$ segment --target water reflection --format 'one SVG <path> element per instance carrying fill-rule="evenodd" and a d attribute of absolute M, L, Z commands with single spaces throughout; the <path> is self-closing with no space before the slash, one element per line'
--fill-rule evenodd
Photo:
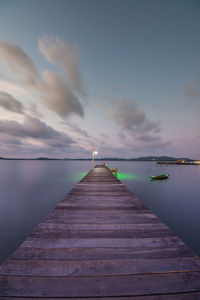
<path fill-rule="evenodd" d="M 84 176 L 84 172 L 90 169 L 90 162 L 84 161 L 80 162 L 66 161 L 0 161 L 0 189 L 1 193 L 0 202 L 0 239 L 1 243 L 0 250 L 0 261 L 2 261 L 12 253 L 16 247 L 20 245 L 37 224 L 42 221 L 51 210 L 55 207 L 57 203 L 65 197 L 65 196 L 80 179 Z"/>
<path fill-rule="evenodd" d="M 200 228 L 200 220 L 199 216 L 200 206 L 200 193 L 199 189 L 200 175 L 200 170 L 199 166 L 185 165 L 160 165 L 150 162 L 113 162 L 113 164 L 121 173 L 143 174 L 146 178 L 151 174 L 160 174 L 165 173 L 170 175 L 168 180 L 155 180 L 157 181 L 146 180 L 142 181 L 138 180 L 131 180 L 124 178 L 121 179 L 132 192 L 137 195 L 140 200 L 150 209 L 183 240 L 197 253 L 200 255 L 200 241 L 198 235 Z"/>
<path fill-rule="evenodd" d="M 140 174 L 124 173 L 117 173 L 116 177 L 120 180 L 134 180 L 143 181 L 147 181 L 149 178 Z"/>

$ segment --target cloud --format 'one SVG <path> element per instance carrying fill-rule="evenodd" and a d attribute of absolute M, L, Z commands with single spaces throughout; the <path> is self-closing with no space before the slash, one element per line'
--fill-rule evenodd
<path fill-rule="evenodd" d="M 135 101 L 131 101 L 122 97 L 114 106 L 108 108 L 108 113 L 112 121 L 117 124 L 120 129 L 114 140 L 115 149 L 121 150 L 121 156 L 125 155 L 130 157 L 134 155 L 132 154 L 138 152 L 144 153 L 141 155 L 146 155 L 150 151 L 158 152 L 169 147 L 170 143 L 162 138 L 160 134 L 161 129 L 160 126 L 160 122 L 153 121 L 148 117 L 143 108 L 139 107 Z"/>
<path fill-rule="evenodd" d="M 37 79 L 38 75 L 36 68 L 33 62 L 29 56 L 27 55 L 23 49 L 16 45 L 5 42 L 0 41 L 0 56 L 4 63 L 12 72 L 16 73 L 17 72 L 22 74 L 26 82 L 34 84 L 36 79 Z"/>
<path fill-rule="evenodd" d="M 87 157 L 90 152 L 80 145 L 67 134 L 63 132 L 58 131 L 37 119 L 33 118 L 29 116 L 26 116 L 24 122 L 20 123 L 16 121 L 0 120 L 0 138 L 1 156 L 8 157 L 23 157 L 32 158 L 41 156 L 50 157 L 60 158 L 67 157 Z"/>
<path fill-rule="evenodd" d="M 36 104 L 32 102 L 28 104 L 28 109 L 31 115 L 32 115 L 37 118 L 42 118 L 43 116 L 44 115 L 40 112 L 39 111 Z"/>
<path fill-rule="evenodd" d="M 143 133 L 143 134 L 134 135 L 134 138 L 139 141 L 144 142 L 148 142 L 146 143 L 151 142 L 157 142 L 161 140 L 162 139 L 158 136 L 151 136 L 151 135 L 147 133 Z"/>
<path fill-rule="evenodd" d="M 84 90 L 82 86 L 82 81 L 80 73 L 78 54 L 74 47 L 71 46 L 57 37 L 53 37 L 49 38 L 43 38 L 39 40 L 39 48 L 48 61 L 55 64 L 64 70 L 64 74 L 58 75 L 48 70 L 44 70 L 41 75 L 37 71 L 36 67 L 30 57 L 26 54 L 24 50 L 18 46 L 4 42 L 0 42 L 0 59 L 15 76 L 19 84 L 23 84 L 26 88 L 31 89 L 37 96 L 43 105 L 64 119 L 73 114 L 83 117 L 84 113 L 83 106 L 80 101 L 80 98 L 84 96 Z"/>
<path fill-rule="evenodd" d="M 64 82 L 62 78 L 49 71 L 45 71 L 43 74 L 43 81 L 38 85 L 38 89 L 40 93 L 40 97 L 42 102 L 46 107 L 55 112 L 61 117 L 64 119 L 73 113 L 78 115 L 82 117 L 84 116 L 84 112 L 83 107 L 80 102 L 78 98 L 68 85 Z"/>
<path fill-rule="evenodd" d="M 83 137 L 89 138 L 89 136 L 86 130 L 81 129 L 78 124 L 72 123 L 73 122 L 68 123 L 70 122 L 65 122 L 65 123 L 70 129 L 79 134 Z"/>
<path fill-rule="evenodd" d="M 50 147 L 54 147 L 58 149 L 66 149 L 76 142 L 65 133 L 58 131 L 37 119 L 26 115 L 23 123 L 22 124 L 16 121 L 8 120 L 0 120 L 0 132 L 1 138 L 7 136 L 11 137 L 15 139 L 18 138 L 21 142 L 25 140 L 32 144 L 36 144 Z"/>
<path fill-rule="evenodd" d="M 11 95 L 5 92 L 1 91 L 0 92 L 0 106 L 7 110 L 21 114 L 23 114 L 25 109 L 23 105 Z"/>
<path fill-rule="evenodd" d="M 126 99 L 121 99 L 115 106 L 108 109 L 108 112 L 112 120 L 121 128 L 125 130 L 143 133 L 146 133 L 151 132 L 156 133 L 160 131 L 160 127 L 159 123 L 151 121 L 146 115 L 143 109 L 137 106 L 138 105 L 134 102 Z"/>
<path fill-rule="evenodd" d="M 7 92 L 7 91 L 11 94 L 13 95 L 14 94 L 16 98 L 16 94 L 18 96 L 23 96 L 21 95 L 25 96 L 29 95 L 29 91 L 20 85 L 10 81 L 9 82 L 7 78 L 3 78 L 3 75 L 1 79 L 1 73 L 0 75 L 0 86 L 2 91 Z"/>

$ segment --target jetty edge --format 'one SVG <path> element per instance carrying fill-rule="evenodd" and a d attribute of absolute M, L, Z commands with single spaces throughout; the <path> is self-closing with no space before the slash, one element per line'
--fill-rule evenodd
<path fill-rule="evenodd" d="M 4 299 L 57 299 L 61 298 L 68 299 L 76 298 L 81 299 L 152 299 L 200 299 L 200 258 L 129 191 L 111 172 L 107 167 L 98 165 L 77 184 L 46 218 L 43 222 L 37 225 L 32 233 L 21 245 L 0 267 L 0 297 Z"/>

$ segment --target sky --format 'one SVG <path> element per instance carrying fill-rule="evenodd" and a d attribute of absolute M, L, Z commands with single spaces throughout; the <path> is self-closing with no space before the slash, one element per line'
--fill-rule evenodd
<path fill-rule="evenodd" d="M 157 156 L 162 155 L 200 159 L 200 33 L 200 0 L 49 0 L 0 0 L 0 157 L 32 158 L 41 157 L 68 158 L 90 158 L 93 147 L 98 151 L 98 157 L 116 157 L 132 158 L 144 156 Z"/>

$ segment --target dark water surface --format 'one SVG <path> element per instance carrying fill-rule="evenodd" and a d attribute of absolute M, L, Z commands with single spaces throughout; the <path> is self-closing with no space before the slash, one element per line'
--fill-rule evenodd
<path fill-rule="evenodd" d="M 12 253 L 25 239 L 32 231 L 35 226 L 44 219 L 60 200 L 62 200 L 65 196 L 80 179 L 84 172 L 91 168 L 91 163 L 88 161 L 6 161 L 0 160 L 0 263 Z M 200 166 L 162 165 L 158 165 L 153 162 L 108 162 L 109 167 L 117 167 L 121 176 L 120 178 L 133 193 L 167 225 L 198 254 L 200 255 L 200 191 Z M 170 174 L 170 179 L 159 181 L 151 181 L 148 176 L 163 173 Z"/>

